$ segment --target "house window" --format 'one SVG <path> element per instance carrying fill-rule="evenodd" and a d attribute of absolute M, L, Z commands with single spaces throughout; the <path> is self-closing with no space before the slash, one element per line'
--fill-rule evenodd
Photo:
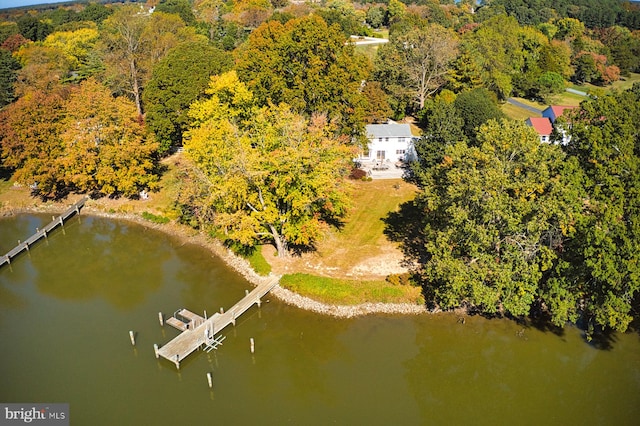
<path fill-rule="evenodd" d="M 541 141 L 544 142 L 548 142 L 548 136 L 544 135 L 541 136 Z"/>
<path fill-rule="evenodd" d="M 383 142 L 383 138 L 381 137 L 379 138 L 378 139 L 379 143 L 382 143 Z"/>
<path fill-rule="evenodd" d="M 385 137 L 385 142 L 389 142 L 389 137 Z"/>
<path fill-rule="evenodd" d="M 382 150 L 378 150 L 380 151 L 376 151 L 376 159 L 379 160 L 385 160 L 386 156 L 386 151 Z"/>
<path fill-rule="evenodd" d="M 398 140 L 399 143 L 405 143 L 405 139 L 404 137 L 400 137 Z"/>
<path fill-rule="evenodd" d="M 399 149 L 397 150 L 396 151 L 396 155 L 403 156 L 404 156 L 406 151 L 403 149 Z"/>

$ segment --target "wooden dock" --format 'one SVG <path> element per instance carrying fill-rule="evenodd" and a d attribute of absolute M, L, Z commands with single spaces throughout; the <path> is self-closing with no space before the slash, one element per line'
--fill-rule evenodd
<path fill-rule="evenodd" d="M 162 347 L 154 346 L 157 358 L 162 357 L 174 363 L 179 370 L 180 362 L 199 348 L 207 348 L 214 349 L 222 342 L 223 338 L 218 338 L 214 336 L 230 324 L 235 325 L 236 319 L 255 304 L 260 306 L 262 297 L 278 284 L 280 277 L 275 277 L 256 287 L 230 309 L 223 313 L 216 313 L 207 319 L 184 309 L 177 311 L 172 318 L 165 322 L 183 331 L 179 335 Z"/>
<path fill-rule="evenodd" d="M 66 210 L 64 213 L 57 217 L 53 217 L 51 222 L 42 229 L 36 228 L 36 233 L 24 241 L 18 241 L 18 245 L 4 255 L 0 260 L 0 267 L 6 264 L 10 264 L 12 259 L 25 250 L 29 251 L 30 246 L 39 240 L 44 237 L 46 238 L 48 234 L 57 227 L 64 225 L 64 221 L 75 214 L 79 214 L 81 209 L 89 198 L 85 196 Z"/>

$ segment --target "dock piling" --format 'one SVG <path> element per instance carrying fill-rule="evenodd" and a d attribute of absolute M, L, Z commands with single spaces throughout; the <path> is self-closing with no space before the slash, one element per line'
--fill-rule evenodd
<path fill-rule="evenodd" d="M 209 387 L 210 388 L 214 387 L 213 386 L 212 373 L 208 372 L 207 375 L 207 379 Z"/>
<path fill-rule="evenodd" d="M 131 331 L 130 329 L 129 334 L 131 342 L 131 343 L 134 347 L 136 343 L 135 340 L 135 335 L 134 331 Z"/>
<path fill-rule="evenodd" d="M 155 344 L 153 345 L 156 359 L 159 359 L 159 348 L 157 344 Z"/>
<path fill-rule="evenodd" d="M 255 343 L 253 338 L 250 338 L 250 350 L 253 355 L 255 351 Z"/>
<path fill-rule="evenodd" d="M 158 315 L 159 321 L 161 326 L 165 325 L 164 324 L 164 318 L 162 312 L 159 312 Z"/>
<path fill-rule="evenodd" d="M 43 236 L 46 238 L 48 237 L 48 232 L 51 231 L 59 225 L 64 225 L 64 220 L 72 216 L 75 212 L 77 213 L 84 204 L 88 197 L 85 197 L 77 202 L 60 216 L 57 219 L 56 216 L 52 216 L 52 221 L 42 229 L 36 227 L 36 232 L 24 241 L 18 240 L 18 245 L 8 252 L 2 257 L 0 257 L 0 266 L 11 263 L 11 259 L 20 254 L 23 250 L 30 251 L 30 246 L 34 244 Z"/>

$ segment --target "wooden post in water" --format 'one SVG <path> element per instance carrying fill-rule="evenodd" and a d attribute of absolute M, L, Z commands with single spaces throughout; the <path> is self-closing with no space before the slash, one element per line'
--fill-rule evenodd
<path fill-rule="evenodd" d="M 212 374 L 209 371 L 207 374 L 207 379 L 209 387 L 210 388 L 214 387 L 213 386 Z"/>
<path fill-rule="evenodd" d="M 256 303 L 258 307 L 261 307 L 261 301 L 259 297 L 256 298 Z"/>
<path fill-rule="evenodd" d="M 158 315 L 159 321 L 161 326 L 165 325 L 164 324 L 164 320 L 162 312 L 159 312 Z"/>
<path fill-rule="evenodd" d="M 220 309 L 220 313 L 223 314 L 224 314 L 224 310 L 222 306 Z"/>
<path fill-rule="evenodd" d="M 234 310 L 232 313 L 232 321 L 231 321 L 233 326 L 237 325 L 236 324 L 236 314 Z"/>
<path fill-rule="evenodd" d="M 135 342 L 135 335 L 134 331 L 131 331 L 130 329 L 129 334 L 131 342 L 131 343 L 134 347 L 136 343 Z"/>
<path fill-rule="evenodd" d="M 255 351 L 255 349 L 254 339 L 250 337 L 250 350 L 253 355 Z"/>
<path fill-rule="evenodd" d="M 245 296 L 248 296 L 249 294 L 249 290 L 245 289 Z"/>
<path fill-rule="evenodd" d="M 159 359 L 159 348 L 157 344 L 155 344 L 153 345 L 156 359 Z"/>
<path fill-rule="evenodd" d="M 207 319 L 207 312 L 208 311 L 204 310 L 204 317 L 206 321 Z"/>
<path fill-rule="evenodd" d="M 61 227 L 64 227 L 64 222 L 62 216 L 60 216 L 59 219 Z"/>

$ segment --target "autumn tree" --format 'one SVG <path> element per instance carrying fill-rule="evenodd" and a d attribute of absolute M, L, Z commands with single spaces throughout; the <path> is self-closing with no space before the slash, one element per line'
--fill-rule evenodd
<path fill-rule="evenodd" d="M 426 27 L 413 28 L 401 34 L 392 36 L 389 43 L 380 47 L 376 67 L 376 79 L 382 82 L 388 89 L 399 88 L 408 93 L 412 100 L 417 105 L 417 109 L 422 109 L 427 98 L 442 88 L 447 82 L 446 76 L 453 60 L 458 56 L 458 38 L 454 32 L 437 24 L 431 24 Z"/>
<path fill-rule="evenodd" d="M 129 197 L 137 195 L 140 190 L 154 188 L 157 181 L 154 158 L 157 148 L 157 143 L 146 139 L 145 130 L 138 117 L 135 105 L 125 97 L 113 98 L 109 90 L 92 78 L 81 84 L 70 96 L 65 105 L 67 111 L 60 136 L 64 146 L 64 154 L 58 160 L 64 173 L 64 181 L 70 188 L 83 192 L 123 195 Z"/>
<path fill-rule="evenodd" d="M 43 196 L 55 197 L 62 193 L 65 189 L 60 163 L 60 159 L 64 157 L 64 146 L 60 137 L 63 119 L 66 112 L 64 106 L 68 93 L 67 89 L 58 84 L 51 87 L 47 92 L 36 89 L 27 91 L 16 101 L 0 111 L 0 141 L 4 166 L 9 167 L 15 171 L 14 178 L 19 183 L 31 186 L 35 192 Z"/>
<path fill-rule="evenodd" d="M 168 53 L 170 49 L 185 41 L 193 41 L 199 39 L 193 28 L 187 27 L 178 15 L 159 12 L 150 13 L 136 5 L 121 7 L 103 22 L 101 33 L 101 49 L 103 53 L 106 68 L 105 79 L 116 93 L 124 93 L 131 96 L 134 101 L 139 114 L 143 114 L 143 108 L 141 96 L 143 88 L 149 79 L 154 65 Z"/>
<path fill-rule="evenodd" d="M 366 82 L 362 92 L 367 102 L 365 109 L 365 122 L 369 124 L 374 123 L 386 123 L 393 113 L 388 101 L 387 95 L 382 88 L 381 83 L 374 81 Z"/>
<path fill-rule="evenodd" d="M 98 40 L 99 36 L 98 30 L 96 24 L 89 27 L 82 28 L 72 31 L 57 31 L 49 35 L 42 43 L 43 46 L 55 48 L 62 52 L 72 72 L 76 73 L 79 79 L 84 78 L 97 73 L 101 67 L 101 63 L 94 50 L 95 45 Z"/>
<path fill-rule="evenodd" d="M 368 62 L 365 57 L 355 53 L 353 45 L 348 43 L 337 25 L 329 27 L 322 18 L 314 15 L 288 21 L 285 25 L 275 21 L 266 22 L 254 31 L 237 55 L 236 67 L 239 77 L 255 95 L 258 102 L 263 105 L 269 102 L 276 104 L 286 102 L 296 111 L 310 117 L 314 114 L 326 114 L 329 121 L 336 123 L 340 133 L 350 136 L 361 132 L 364 104 L 360 86 L 367 76 Z"/>
<path fill-rule="evenodd" d="M 316 115 L 309 119 L 295 113 L 285 104 L 258 107 L 252 94 L 233 71 L 211 79 L 207 99 L 194 103 L 189 112 L 195 124 L 185 142 L 185 153 L 197 167 L 207 188 L 198 211 L 214 211 L 213 223 L 203 225 L 213 227 L 221 238 L 236 245 L 250 247 L 261 242 L 273 242 L 280 257 L 287 255 L 292 247 L 313 246 L 326 223 L 335 223 L 345 214 L 347 202 L 345 192 L 346 178 L 354 152 L 330 135 L 325 117 Z"/>
<path fill-rule="evenodd" d="M 21 68 L 18 73 L 15 85 L 16 94 L 20 96 L 26 93 L 36 90 L 41 90 L 45 92 L 53 91 L 56 86 L 69 77 L 73 66 L 70 60 L 59 47 L 51 46 L 45 46 L 41 44 L 29 43 L 20 48 L 13 56 L 19 61 Z"/>
<path fill-rule="evenodd" d="M 146 114 L 145 118 L 148 128 L 152 131 L 160 145 L 160 153 L 166 153 L 170 146 L 182 146 L 183 133 L 187 130 L 190 121 L 187 115 L 189 105 L 202 96 L 209 83 L 210 77 L 231 69 L 233 59 L 223 51 L 209 45 L 205 41 L 197 43 L 187 43 L 174 49 L 154 67 L 152 76 L 143 93 L 143 100 L 146 107 Z"/>

